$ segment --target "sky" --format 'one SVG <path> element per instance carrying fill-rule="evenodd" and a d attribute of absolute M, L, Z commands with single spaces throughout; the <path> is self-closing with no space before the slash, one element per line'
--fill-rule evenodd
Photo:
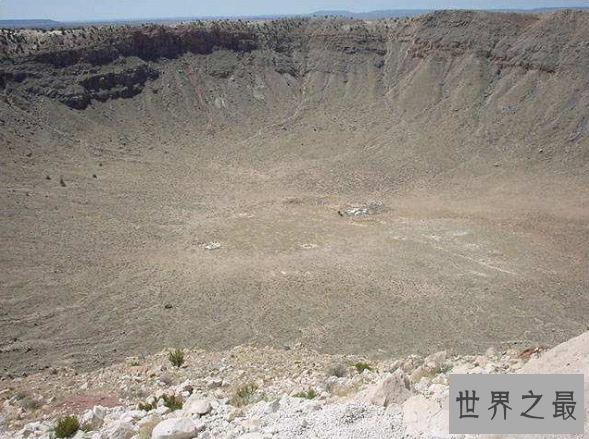
<path fill-rule="evenodd" d="M 431 0 L 264 0 L 0 0 L 0 19 L 50 19 L 61 21 L 110 20 L 121 19 L 172 18 L 185 17 L 279 15 L 303 14 L 324 10 L 344 10 L 356 12 L 390 9 L 485 9 L 557 7 L 589 6 L 589 0 Z"/>

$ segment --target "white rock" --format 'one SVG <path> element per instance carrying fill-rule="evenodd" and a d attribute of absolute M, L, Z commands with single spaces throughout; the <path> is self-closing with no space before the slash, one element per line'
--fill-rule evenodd
<path fill-rule="evenodd" d="M 106 426 L 102 432 L 102 436 L 111 439 L 129 439 L 135 434 L 135 430 L 132 425 L 128 422 L 122 421 L 114 421 L 114 422 Z"/>
<path fill-rule="evenodd" d="M 153 414 L 150 413 L 150 414 L 143 418 L 138 421 L 137 424 L 138 427 L 141 427 L 145 425 L 155 425 L 161 421 L 161 417 L 157 415 Z"/>
<path fill-rule="evenodd" d="M 206 399 L 193 399 L 191 398 L 186 402 L 184 411 L 189 414 L 194 415 L 202 416 L 207 414 L 212 411 L 212 407 L 210 401 Z"/>
<path fill-rule="evenodd" d="M 220 378 L 211 378 L 208 382 L 208 387 L 211 389 L 213 389 L 221 387 L 223 384 L 223 380 Z"/>
<path fill-rule="evenodd" d="M 485 356 L 477 356 L 474 361 L 475 365 L 479 366 L 484 367 L 488 364 L 489 360 L 489 358 Z"/>
<path fill-rule="evenodd" d="M 432 384 L 428 390 L 428 392 L 434 400 L 439 400 L 449 395 L 449 387 L 445 385 L 439 384 Z"/>
<path fill-rule="evenodd" d="M 431 384 L 432 384 L 432 380 L 426 377 L 424 377 L 418 382 L 414 384 L 414 386 L 415 390 L 419 393 L 425 394 L 428 390 Z"/>
<path fill-rule="evenodd" d="M 496 371 L 497 368 L 495 364 L 491 363 L 488 363 L 484 368 L 484 370 L 486 374 L 490 374 Z"/>
<path fill-rule="evenodd" d="M 23 428 L 23 430 L 27 432 L 33 432 L 41 430 L 41 426 L 42 424 L 40 422 L 36 421 L 37 422 L 33 422 L 26 424 Z"/>
<path fill-rule="evenodd" d="M 425 358 L 424 363 L 428 368 L 434 369 L 438 369 L 443 367 L 447 357 L 447 355 L 446 351 L 442 351 L 431 355 Z"/>
<path fill-rule="evenodd" d="M 92 409 L 87 411 L 82 418 L 82 423 L 91 423 L 92 427 L 96 429 L 102 427 L 106 416 L 107 412 L 106 408 L 98 405 L 93 407 Z"/>
<path fill-rule="evenodd" d="M 221 248 L 221 244 L 218 242 L 211 242 L 209 243 L 204 245 L 204 248 L 207 250 L 215 250 Z"/>
<path fill-rule="evenodd" d="M 123 414 L 122 419 L 123 420 L 138 420 L 146 416 L 146 412 L 142 410 L 130 410 Z"/>
<path fill-rule="evenodd" d="M 443 374 L 438 374 L 432 379 L 432 383 L 435 384 L 441 384 L 445 385 L 448 384 L 448 376 L 447 376 Z"/>
<path fill-rule="evenodd" d="M 264 439 L 264 435 L 258 432 L 253 432 L 251 433 L 247 433 L 239 437 L 239 439 Z"/>
<path fill-rule="evenodd" d="M 268 414 L 271 413 L 275 413 L 279 410 L 280 406 L 280 401 L 276 399 L 270 402 L 268 402 L 264 408 L 264 412 Z"/>
<path fill-rule="evenodd" d="M 397 369 L 393 374 L 389 374 L 384 380 L 370 387 L 367 394 L 366 398 L 370 403 L 383 406 L 386 406 L 390 404 L 399 404 L 404 402 L 411 396 L 410 383 L 409 379 L 402 369 Z"/>
<path fill-rule="evenodd" d="M 152 432 L 152 439 L 190 439 L 195 437 L 204 426 L 200 426 L 191 420 L 183 418 L 173 418 L 171 419 L 165 420 L 156 425 Z"/>
<path fill-rule="evenodd" d="M 589 331 L 579 336 L 561 344 L 540 355 L 539 358 L 533 358 L 527 364 L 517 371 L 518 374 L 584 374 L 585 378 L 584 383 L 584 399 L 585 419 L 589 419 L 589 381 L 587 378 L 589 375 Z M 504 438 L 515 439 L 542 439 L 554 437 L 553 435 L 505 435 Z M 585 431 L 587 431 L 587 422 L 585 422 Z"/>
<path fill-rule="evenodd" d="M 385 411 L 385 414 L 389 416 L 398 416 L 403 413 L 402 412 L 403 410 L 401 405 L 397 404 L 392 404 L 387 407 Z"/>
<path fill-rule="evenodd" d="M 242 426 L 247 429 L 250 430 L 255 430 L 260 428 L 262 424 L 262 420 L 260 418 L 254 417 L 255 418 L 246 419 L 246 420 L 242 422 Z"/>
<path fill-rule="evenodd" d="M 469 365 L 467 364 L 459 364 L 454 366 L 451 373 L 454 374 L 467 374 L 469 373 L 471 369 Z"/>
<path fill-rule="evenodd" d="M 194 387 L 191 382 L 190 380 L 186 380 L 180 384 L 176 387 L 176 393 L 182 393 L 187 392 L 191 395 L 194 390 Z"/>
<path fill-rule="evenodd" d="M 243 413 L 241 409 L 237 408 L 233 408 L 226 414 L 225 419 L 229 422 L 231 422 L 237 418 L 243 416 Z"/>
<path fill-rule="evenodd" d="M 162 416 L 170 412 L 170 410 L 169 408 L 164 406 L 161 406 L 152 411 L 154 412 L 154 414 L 161 416 Z"/>
<path fill-rule="evenodd" d="M 403 405 L 403 415 L 406 426 L 406 435 L 435 438 L 446 438 L 451 437 L 449 433 L 449 414 L 448 410 L 443 410 L 441 406 L 435 401 L 428 399 L 421 395 L 410 397 Z"/>

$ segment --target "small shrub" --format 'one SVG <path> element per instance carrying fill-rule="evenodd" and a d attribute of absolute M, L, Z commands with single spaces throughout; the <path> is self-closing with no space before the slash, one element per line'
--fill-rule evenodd
<path fill-rule="evenodd" d="M 174 367 L 181 367 L 185 362 L 185 358 L 184 351 L 180 349 L 176 349 L 176 350 L 169 353 L 168 358 Z"/>
<path fill-rule="evenodd" d="M 423 368 L 415 373 L 412 378 L 416 383 L 420 381 L 425 378 L 431 379 L 435 378 L 438 374 L 445 373 L 449 372 L 453 366 L 449 365 L 444 365 L 444 366 L 431 369 L 427 368 Z"/>
<path fill-rule="evenodd" d="M 445 365 L 444 365 L 435 369 L 434 371 L 436 374 L 445 373 L 446 373 L 452 370 L 453 368 L 453 366 L 449 364 Z"/>
<path fill-rule="evenodd" d="M 80 425 L 77 417 L 73 416 L 67 416 L 59 419 L 57 425 L 54 430 L 55 436 L 57 438 L 68 438 L 74 436 L 79 429 Z"/>
<path fill-rule="evenodd" d="M 373 371 L 373 368 L 367 363 L 363 362 L 359 362 L 354 365 L 354 366 L 356 370 L 360 373 L 362 373 L 366 370 L 371 371 Z"/>
<path fill-rule="evenodd" d="M 340 378 L 344 377 L 348 374 L 347 373 L 346 367 L 342 364 L 337 364 L 328 368 L 327 373 L 328 376 L 332 376 Z"/>
<path fill-rule="evenodd" d="M 300 392 L 295 394 L 294 397 L 299 398 L 310 399 L 314 399 L 317 395 L 316 391 L 312 388 L 310 388 L 306 391 Z"/>
<path fill-rule="evenodd" d="M 433 379 L 436 375 L 433 370 L 424 368 L 422 368 L 413 373 L 412 377 L 411 378 L 415 383 L 419 383 L 422 379 L 426 378 L 429 379 Z"/>
<path fill-rule="evenodd" d="M 236 407 L 242 407 L 251 404 L 254 400 L 254 395 L 258 389 L 258 385 L 254 383 L 248 383 L 238 388 L 235 393 L 230 400 L 230 404 Z"/>
<path fill-rule="evenodd" d="M 173 395 L 168 396 L 164 395 L 162 398 L 164 402 L 164 406 L 168 408 L 172 411 L 178 410 L 182 409 L 183 405 L 183 404 L 182 400 Z"/>
<path fill-rule="evenodd" d="M 32 397 L 27 395 L 22 398 L 19 402 L 22 408 L 23 408 L 29 411 L 34 411 L 40 409 L 42 405 L 40 401 Z"/>
<path fill-rule="evenodd" d="M 93 426 L 91 422 L 85 422 L 85 423 L 81 425 L 80 430 L 87 433 L 93 430 Z"/>
<path fill-rule="evenodd" d="M 157 408 L 157 405 L 158 399 L 155 399 L 154 401 L 150 403 L 150 402 L 141 403 L 141 401 L 138 405 L 138 410 L 142 410 L 148 412 Z"/>

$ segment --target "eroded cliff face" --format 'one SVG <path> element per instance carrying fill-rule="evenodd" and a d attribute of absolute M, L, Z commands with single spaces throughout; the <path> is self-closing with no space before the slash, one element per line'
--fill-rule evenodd
<path fill-rule="evenodd" d="M 2 35 L 0 78 L 7 140 L 17 142 L 35 132 L 51 144 L 64 141 L 37 128 L 48 121 L 48 112 L 62 113 L 69 108 L 78 111 L 77 119 L 110 127 L 91 134 L 86 143 L 113 143 L 113 131 L 120 137 L 136 139 L 138 145 L 157 138 L 162 142 L 186 143 L 194 136 L 213 139 L 221 135 L 238 141 L 285 126 L 306 125 L 326 114 L 338 123 L 315 131 L 319 137 L 346 139 L 332 153 L 345 154 L 350 163 L 337 163 L 349 172 L 352 161 L 369 167 L 383 180 L 397 174 L 399 183 L 437 175 L 460 165 L 466 153 L 486 166 L 525 162 L 568 172 L 573 168 L 584 170 L 588 160 L 589 64 L 589 13 L 566 11 L 537 15 L 454 11 L 433 13 L 414 18 L 368 22 L 333 18 L 280 20 L 267 22 L 209 22 L 164 26 L 155 25 L 88 28 L 59 31 L 11 31 Z M 11 122 L 23 109 L 32 116 L 30 130 Z M 60 131 L 86 135 L 86 131 L 63 125 L 63 118 L 50 118 Z M 250 150 L 241 159 L 268 160 L 266 151 Z M 354 145 L 367 142 L 371 155 L 362 154 Z M 432 141 L 440 141 L 441 147 L 431 148 Z"/>
<path fill-rule="evenodd" d="M 589 65 L 587 13 L 566 11 L 557 13 L 536 15 L 471 12 L 438 12 L 410 19 L 384 20 L 367 23 L 359 20 L 323 19 L 306 20 L 296 19 L 261 23 L 231 22 L 193 23 L 174 26 L 146 25 L 142 26 L 92 27 L 60 31 L 6 31 L 2 36 L 0 51 L 1 60 L 0 85 L 3 89 L 18 89 L 18 84 L 27 83 L 26 91 L 54 97 L 76 108 L 85 108 L 92 99 L 104 100 L 106 94 L 94 95 L 96 89 L 107 90 L 123 86 L 128 90 L 113 92 L 112 98 L 133 96 L 142 90 L 146 80 L 158 78 L 157 64 L 167 60 L 178 59 L 187 54 L 204 55 L 225 51 L 237 54 L 239 62 L 244 62 L 252 52 L 263 53 L 265 62 L 277 72 L 299 77 L 314 71 L 329 73 L 353 73 L 359 55 L 372 56 L 373 68 L 382 70 L 385 82 L 390 84 L 402 78 L 386 75 L 400 58 L 406 63 L 424 61 L 454 61 L 461 57 L 470 56 L 485 62 L 499 74 L 506 66 L 545 73 L 581 74 Z M 69 88 L 58 83 L 81 86 L 74 94 L 77 98 L 72 99 L 72 91 L 60 92 Z M 130 60 L 141 60 L 131 68 L 120 67 Z M 230 77 L 230 68 L 217 76 Z M 47 81 L 48 76 L 58 81 Z M 96 86 L 98 80 L 104 85 Z"/>

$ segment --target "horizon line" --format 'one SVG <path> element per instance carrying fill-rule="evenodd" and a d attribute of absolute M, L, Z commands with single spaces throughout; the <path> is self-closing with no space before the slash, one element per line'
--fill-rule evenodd
<path fill-rule="evenodd" d="M 433 11 L 474 11 L 507 12 L 511 11 L 520 12 L 527 12 L 557 10 L 568 9 L 589 9 L 589 6 L 552 6 L 550 7 L 528 8 L 417 8 L 413 9 L 407 8 L 400 8 L 382 9 L 356 12 L 344 10 L 321 10 L 312 12 L 288 14 L 273 13 L 254 15 L 222 15 L 153 17 L 106 18 L 102 18 L 71 20 L 65 20 L 50 18 L 18 18 L 0 19 L 0 23 L 19 21 L 25 22 L 44 21 L 48 21 L 67 24 L 77 23 L 121 22 L 154 21 L 159 20 L 182 21 L 189 20 L 250 19 L 265 19 L 287 17 L 310 17 L 315 15 L 338 16 L 344 16 L 349 13 L 352 19 L 354 15 L 365 15 L 398 11 L 405 12 L 425 13 Z"/>

